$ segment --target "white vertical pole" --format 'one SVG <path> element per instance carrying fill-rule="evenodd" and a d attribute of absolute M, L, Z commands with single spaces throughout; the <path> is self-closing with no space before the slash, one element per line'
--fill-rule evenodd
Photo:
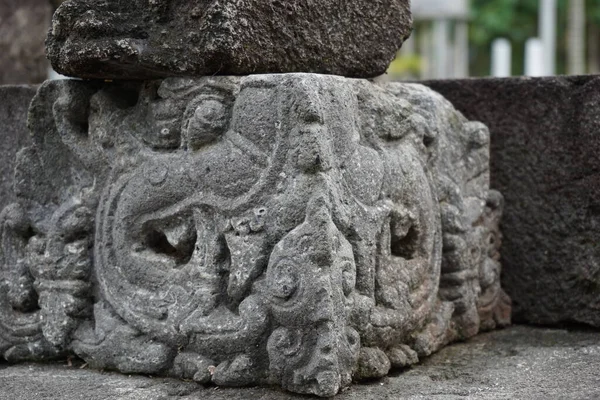
<path fill-rule="evenodd" d="M 433 77 L 432 66 L 432 59 L 431 57 L 432 53 L 431 26 L 429 24 L 420 26 L 418 39 L 419 41 L 419 52 L 422 60 L 421 75 L 422 80 L 429 79 Z"/>
<path fill-rule="evenodd" d="M 469 59 L 468 36 L 468 23 L 465 21 L 457 21 L 455 28 L 455 35 L 454 39 L 455 43 L 454 50 L 454 78 L 463 78 L 469 76 L 469 64 L 468 66 Z"/>
<path fill-rule="evenodd" d="M 539 34 L 543 44 L 544 75 L 555 75 L 556 51 L 556 34 L 557 12 L 557 0 L 540 0 L 539 24 L 540 32 Z"/>
<path fill-rule="evenodd" d="M 507 77 L 511 76 L 512 54 L 512 47 L 510 41 L 503 38 L 493 40 L 492 46 L 491 75 L 494 77 Z"/>
<path fill-rule="evenodd" d="M 542 76 L 546 75 L 547 68 L 546 70 L 544 55 L 545 55 L 543 42 L 537 38 L 531 38 L 526 41 L 525 48 L 525 76 Z"/>
<path fill-rule="evenodd" d="M 400 50 L 400 54 L 408 56 L 412 56 L 416 53 L 415 46 L 416 48 L 415 43 L 416 39 L 415 38 L 417 34 L 416 29 L 413 28 L 413 30 L 409 38 L 405 41 L 404 41 Z"/>
<path fill-rule="evenodd" d="M 448 20 L 441 19 L 439 20 L 435 20 L 433 24 L 434 58 L 433 60 L 434 78 L 439 79 L 447 78 L 449 76 L 448 72 L 449 68 L 449 52 L 448 50 L 449 46 L 448 42 L 449 26 Z"/>
<path fill-rule="evenodd" d="M 568 36 L 568 45 L 567 49 L 568 55 L 568 73 L 572 75 L 580 75 L 585 73 L 585 4 L 585 0 L 569 0 Z"/>

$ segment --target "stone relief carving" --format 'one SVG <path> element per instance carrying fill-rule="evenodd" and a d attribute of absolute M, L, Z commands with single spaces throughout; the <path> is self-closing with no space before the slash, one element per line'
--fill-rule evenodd
<path fill-rule="evenodd" d="M 176 78 L 138 83 L 49 82 L 42 86 L 29 112 L 34 145 L 19 153 L 15 189 L 20 201 L 7 207 L 0 216 L 0 353 L 9 361 L 48 359 L 75 353 L 91 366 L 129 373 L 161 374 L 230 386 L 273 383 L 293 392 L 332 396 L 355 380 L 386 376 L 391 367 L 406 367 L 449 343 L 509 323 L 510 302 L 500 287 L 498 253 L 502 196 L 489 188 L 489 134 L 484 125 L 467 121 L 442 97 L 418 84 L 379 84 L 313 73 L 238 77 Z"/>

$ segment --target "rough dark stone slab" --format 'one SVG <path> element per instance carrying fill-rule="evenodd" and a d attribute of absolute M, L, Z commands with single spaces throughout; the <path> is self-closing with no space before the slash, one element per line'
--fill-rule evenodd
<path fill-rule="evenodd" d="M 41 0 L 0 0 L 0 85 L 15 84 L 31 84 L 40 83 L 45 80 L 48 74 L 49 64 L 45 55 L 44 38 L 51 22 L 52 8 L 49 1 Z"/>
<path fill-rule="evenodd" d="M 74 0 L 63 4 L 54 15 L 53 26 L 47 41 L 49 58 L 57 71 L 66 75 L 88 78 L 139 79 L 187 75 L 240 75 L 260 73 L 305 72 L 334 74 L 352 77 L 373 77 L 384 73 L 395 54 L 411 30 L 412 22 L 408 0 L 303 0 L 299 1 L 273 0 L 222 1 L 218 0 L 103 0 Z"/>
<path fill-rule="evenodd" d="M 432 88 L 442 94 L 469 118 L 478 119 L 489 126 L 492 136 L 491 165 L 491 185 L 505 194 L 506 202 L 502 226 L 504 237 L 502 252 L 503 273 L 502 284 L 514 301 L 514 318 L 519 321 L 541 324 L 552 324 L 562 322 L 578 322 L 600 327 L 600 78 L 592 76 L 575 77 L 492 79 L 481 79 L 425 82 Z"/>
<path fill-rule="evenodd" d="M 0 196 L 0 210 L 16 199 L 13 187 L 14 178 L 15 158 L 18 151 L 31 143 L 27 126 L 27 114 L 29 105 L 35 94 L 37 89 L 35 86 L 0 86 Z"/>
<path fill-rule="evenodd" d="M 520 326 L 477 336 L 467 342 L 450 346 L 427 359 L 420 365 L 367 385 L 356 385 L 336 397 L 337 400 L 408 400 L 425 399 L 448 400 L 466 399 L 481 400 L 516 399 L 529 400 L 556 399 L 575 400 L 600 398 L 600 335 L 596 333 L 534 328 Z M 74 359 L 70 367 L 65 360 L 59 365 L 16 365 L 0 364 L 0 398 L 16 400 L 45 399 L 80 400 L 105 400 L 112 399 L 135 400 L 243 400 L 250 399 L 273 400 L 301 400 L 307 397 L 282 392 L 276 389 L 262 388 L 218 388 L 170 379 L 152 378 L 136 375 L 127 376 L 90 370 Z"/>

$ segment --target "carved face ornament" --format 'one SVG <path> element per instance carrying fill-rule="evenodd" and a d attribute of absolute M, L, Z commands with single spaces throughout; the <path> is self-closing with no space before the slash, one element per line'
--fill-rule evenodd
<path fill-rule="evenodd" d="M 77 92 L 77 82 L 64 85 L 70 96 L 87 96 L 88 103 L 64 101 L 65 92 L 55 91 L 54 112 L 66 117 L 54 120 L 62 147 L 78 158 L 93 178 L 93 184 L 78 188 L 78 195 L 52 208 L 49 220 L 35 221 L 35 211 L 7 212 L 0 220 L 4 254 L 0 271 L 29 290 L 0 297 L 0 307 L 17 310 L 18 324 L 0 321 L 0 348 L 18 359 L 31 352 L 27 343 L 39 342 L 39 354 L 53 355 L 68 349 L 98 366 L 127 372 L 162 373 L 225 385 L 243 385 L 270 380 L 292 391 L 332 396 L 357 377 L 373 377 L 372 371 L 386 371 L 413 353 L 427 354 L 471 328 L 479 275 L 486 291 L 483 306 L 488 318 L 494 318 L 499 290 L 492 271 L 497 266 L 482 255 L 471 261 L 469 247 L 490 231 L 476 226 L 483 219 L 463 212 L 464 202 L 456 183 L 437 172 L 438 138 L 429 130 L 434 124 L 416 113 L 404 96 L 364 82 L 331 76 L 291 74 L 192 79 L 178 78 Z M 42 310 L 28 309 L 39 291 Z M 116 347 L 124 357 L 110 356 Z M 467 201 L 479 201 L 478 192 Z"/>

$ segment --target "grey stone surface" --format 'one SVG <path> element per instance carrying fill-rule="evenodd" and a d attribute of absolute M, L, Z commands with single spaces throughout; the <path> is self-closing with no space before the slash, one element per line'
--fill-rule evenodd
<path fill-rule="evenodd" d="M 600 397 L 600 334 L 591 332 L 558 330 L 518 326 L 480 335 L 466 342 L 449 346 L 427 359 L 421 364 L 404 371 L 394 371 L 389 377 L 366 384 L 355 385 L 335 398 L 341 400 L 402 400 L 431 399 L 448 400 L 463 399 L 492 400 L 511 399 L 534 400 L 557 399 L 596 399 Z M 306 399 L 307 397 L 284 393 L 274 388 L 220 388 L 170 379 L 134 375 L 128 376 L 91 370 L 74 359 L 69 367 L 64 359 L 59 365 L 16 365 L 0 364 L 0 398 L 19 400 L 39 399 L 84 400 L 159 400 L 181 399 L 232 400 L 259 399 L 263 400 Z"/>
<path fill-rule="evenodd" d="M 583 323 L 600 328 L 600 124 L 600 78 L 593 76 L 574 77 L 493 79 L 481 79 L 429 82 L 429 86 L 441 93 L 469 118 L 483 121 L 491 129 L 491 184 L 505 195 L 506 205 L 502 225 L 504 239 L 502 251 L 503 285 L 514 302 L 514 317 L 516 321 L 540 324 Z"/>
<path fill-rule="evenodd" d="M 467 120 L 439 95 L 421 85 L 376 83 L 311 73 L 239 77 L 180 78 L 134 83 L 49 82 L 41 87 L 29 110 L 33 144 L 19 154 L 16 176 L 18 200 L 0 213 L 0 351 L 8 361 L 52 359 L 75 353 L 93 368 L 178 377 L 226 386 L 275 384 L 293 392 L 332 396 L 355 380 L 382 377 L 393 367 L 407 367 L 449 343 L 510 323 L 510 301 L 500 288 L 499 231 L 502 195 L 489 189 L 489 132 L 483 124 Z"/>
<path fill-rule="evenodd" d="M 0 85 L 17 84 L 35 84 L 43 82 L 48 74 L 49 64 L 45 54 L 44 38 L 51 24 L 52 8 L 48 0 L 0 0 Z"/>
<path fill-rule="evenodd" d="M 17 199 L 16 198 L 13 187 L 15 162 L 17 152 L 23 148 L 31 144 L 27 127 L 27 114 L 29 106 L 37 90 L 37 87 L 24 85 L 18 86 L 6 85 L 8 86 L 0 86 L 0 160 L 3 160 L 0 164 L 0 210 Z"/>
<path fill-rule="evenodd" d="M 298 1 L 268 0 L 225 1 L 219 0 L 103 0 L 72 0 L 62 5 L 54 15 L 53 24 L 47 43 L 49 57 L 55 69 L 62 74 L 86 78 L 137 79 L 159 78 L 173 76 L 241 75 L 263 73 L 305 72 L 335 74 L 350 77 L 367 78 L 383 74 L 412 29 L 409 0 L 357 0 L 341 2 L 337 0 L 304 0 Z"/>

